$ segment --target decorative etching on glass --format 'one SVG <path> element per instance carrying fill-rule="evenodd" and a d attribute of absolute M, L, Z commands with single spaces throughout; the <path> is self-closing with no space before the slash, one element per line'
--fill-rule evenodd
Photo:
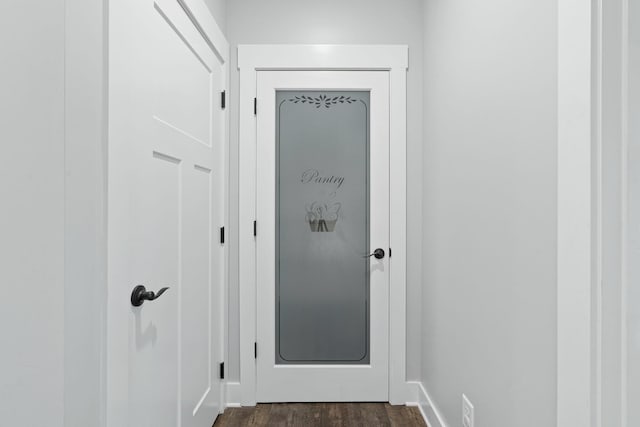
<path fill-rule="evenodd" d="M 351 104 L 357 101 L 357 100 L 349 96 L 339 95 L 341 96 L 327 96 L 328 95 L 324 94 L 314 97 L 303 95 L 293 97 L 287 100 L 294 103 L 305 103 L 312 104 L 319 108 L 323 106 L 328 109 L 331 105 L 344 104 L 344 103 Z"/>

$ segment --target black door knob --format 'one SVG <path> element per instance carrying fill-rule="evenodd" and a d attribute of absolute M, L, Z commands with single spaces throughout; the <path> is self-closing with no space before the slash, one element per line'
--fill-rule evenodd
<path fill-rule="evenodd" d="M 370 257 L 372 256 L 376 258 L 377 259 L 381 259 L 385 257 L 385 252 L 382 248 L 378 248 L 374 250 L 374 252 L 364 257 Z"/>
<path fill-rule="evenodd" d="M 170 288 L 166 287 L 160 289 L 156 294 L 152 291 L 147 291 L 145 285 L 137 285 L 133 290 L 131 296 L 131 304 L 136 307 L 140 306 L 146 301 L 152 301 L 158 298 Z"/>

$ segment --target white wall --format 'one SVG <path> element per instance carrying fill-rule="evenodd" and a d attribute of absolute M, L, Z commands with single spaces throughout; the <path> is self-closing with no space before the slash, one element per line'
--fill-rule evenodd
<path fill-rule="evenodd" d="M 3 158 L 7 159 L 2 168 L 3 217 L 0 223 L 3 294 L 0 316 L 3 344 L 0 354 L 0 415 L 3 425 L 99 426 L 103 378 L 101 373 L 103 313 L 100 308 L 106 289 L 104 270 L 104 218 L 103 109 L 103 0 L 67 0 L 49 2 L 36 8 L 20 3 L 13 3 L 10 11 L 3 11 L 3 50 L 8 56 L 3 78 L 2 115 Z"/>
<path fill-rule="evenodd" d="M 422 382 L 449 425 L 461 426 L 461 396 L 464 392 L 475 406 L 476 426 L 504 427 L 553 426 L 556 420 L 556 267 L 557 3 L 552 0 L 492 0 L 481 2 L 458 0 L 425 0 L 423 199 Z"/>
<path fill-rule="evenodd" d="M 64 303 L 64 33 L 64 0 L 52 0 L 34 5 L 28 2 L 5 2 L 0 11 L 0 50 L 3 62 L 0 85 L 0 141 L 2 164 L 0 168 L 0 194 L 2 202 L 0 213 L 0 338 L 0 424 L 8 426 L 44 426 L 61 427 L 63 423 Z"/>
<path fill-rule="evenodd" d="M 422 121 L 422 0 L 330 0 L 319 2 L 300 0 L 232 0 L 227 4 L 228 36 L 231 48 L 231 100 L 230 104 L 231 120 L 231 180 L 230 275 L 229 373 L 230 381 L 237 381 L 239 377 L 238 260 L 238 226 L 247 227 L 251 224 L 238 224 L 238 175 L 238 97 L 239 87 L 236 49 L 238 44 L 409 44 L 408 101 L 408 196 L 410 207 L 408 215 L 408 290 L 407 373 L 408 379 L 417 379 L 419 374 L 420 330 L 421 226 L 422 149 L 421 145 Z"/>
<path fill-rule="evenodd" d="M 227 11 L 227 0 L 204 0 L 212 14 L 222 32 L 226 35 L 227 31 L 227 17 L 226 19 Z"/>

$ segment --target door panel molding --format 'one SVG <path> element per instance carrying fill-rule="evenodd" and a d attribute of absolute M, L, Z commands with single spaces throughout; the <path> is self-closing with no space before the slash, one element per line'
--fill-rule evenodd
<path fill-rule="evenodd" d="M 228 248 L 217 241 L 217 230 L 228 222 L 228 113 L 216 102 L 220 92 L 227 91 L 228 45 L 203 0 L 155 0 L 152 6 L 118 0 L 109 3 L 109 30 L 108 239 L 108 278 L 105 415 L 107 426 L 137 425 L 150 418 L 146 408 L 162 398 L 169 404 L 161 405 L 167 416 L 161 419 L 187 426 L 211 425 L 216 414 L 225 407 L 224 385 L 217 375 L 217 366 L 226 359 L 226 309 Z M 171 289 L 157 301 L 132 310 L 126 299 L 132 283 L 145 283 L 154 291 L 166 283 Z M 154 339 L 165 346 L 159 363 Z M 141 353 L 156 365 L 142 363 Z M 141 405 L 131 405 L 137 395 Z M 142 375 L 133 382 L 133 372 Z M 149 367 L 169 367 L 156 371 Z M 161 318 L 167 312 L 171 318 Z"/>
<path fill-rule="evenodd" d="M 256 243 L 253 226 L 256 216 L 256 167 L 257 163 L 256 136 L 256 117 L 254 113 L 254 100 L 257 90 L 257 72 L 261 70 L 281 70 L 388 71 L 390 81 L 390 153 L 389 157 L 390 175 L 390 246 L 393 250 L 393 256 L 390 260 L 389 329 L 389 400 L 393 405 L 415 401 L 415 388 L 406 382 L 406 74 L 408 66 L 408 47 L 400 45 L 367 46 L 347 45 L 240 45 L 238 49 L 238 64 L 240 72 L 239 189 L 239 256 L 240 262 L 239 277 L 240 321 L 240 378 L 241 404 L 245 406 L 256 405 L 256 361 L 254 357 L 254 344 L 256 340 Z"/>
<path fill-rule="evenodd" d="M 594 165 L 598 164 L 596 143 L 593 138 L 593 131 L 599 125 L 593 122 L 593 112 L 597 111 L 597 101 L 593 71 L 595 47 L 593 33 L 598 13 L 593 3 L 570 0 L 560 0 L 558 4 L 558 117 L 557 248 L 557 425 L 597 426 L 598 411 L 594 396 L 598 391 L 596 367 L 597 360 L 595 327 L 597 322 L 595 307 L 598 302 L 594 299 L 598 286 L 596 261 L 598 220 L 594 208 L 597 195 L 594 189 Z"/>

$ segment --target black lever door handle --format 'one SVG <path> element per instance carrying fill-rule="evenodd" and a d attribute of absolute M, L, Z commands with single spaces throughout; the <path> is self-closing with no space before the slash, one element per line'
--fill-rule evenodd
<path fill-rule="evenodd" d="M 377 259 L 381 259 L 385 257 L 385 251 L 381 248 L 376 248 L 373 253 L 370 254 L 365 256 L 365 258 L 374 257 Z"/>
<path fill-rule="evenodd" d="M 140 306 L 146 301 L 152 301 L 157 299 L 170 288 L 166 287 L 162 287 L 156 294 L 152 291 L 147 291 L 145 285 L 137 285 L 133 290 L 131 296 L 131 304 L 136 307 Z"/>

